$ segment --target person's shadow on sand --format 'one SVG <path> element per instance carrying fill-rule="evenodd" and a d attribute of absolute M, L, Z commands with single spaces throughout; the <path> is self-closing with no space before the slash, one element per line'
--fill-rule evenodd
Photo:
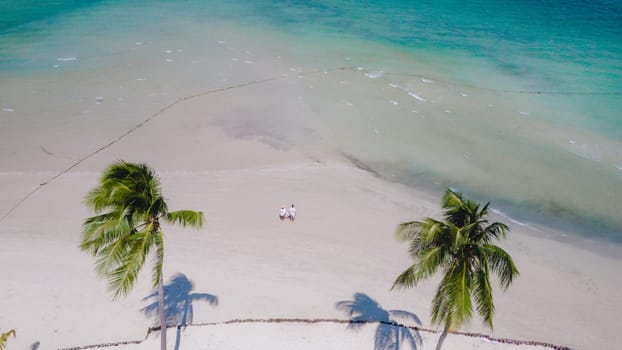
<path fill-rule="evenodd" d="M 418 331 L 413 331 L 407 327 L 401 326 L 393 319 L 396 318 L 414 322 L 419 326 L 421 323 L 417 315 L 410 312 L 399 310 L 385 310 L 374 300 L 364 293 L 355 293 L 352 301 L 341 301 L 336 304 L 336 308 L 346 312 L 354 323 L 350 323 L 348 328 L 357 330 L 365 326 L 365 321 L 374 321 L 379 322 L 375 335 L 375 339 L 374 350 L 399 350 L 401 344 L 405 344 L 413 350 L 417 350 L 417 344 L 421 344 L 422 340 Z"/>
<path fill-rule="evenodd" d="M 200 293 L 192 293 L 194 286 L 192 282 L 183 273 L 179 273 L 172 277 L 169 284 L 164 285 L 164 306 L 167 326 L 178 326 L 177 331 L 175 345 L 175 350 L 179 350 L 181 329 L 192 323 L 194 314 L 193 309 L 193 303 L 199 301 L 204 301 L 214 306 L 218 306 L 218 297 L 212 294 Z M 144 301 L 153 300 L 152 303 L 141 309 L 145 316 L 154 320 L 154 326 L 159 325 L 159 318 L 158 291 L 156 290 L 142 300 Z"/>

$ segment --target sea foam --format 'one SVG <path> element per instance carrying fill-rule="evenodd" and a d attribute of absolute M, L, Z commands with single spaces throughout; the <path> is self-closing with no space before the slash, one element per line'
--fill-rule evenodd
<path fill-rule="evenodd" d="M 365 76 L 371 79 L 374 79 L 382 77 L 384 74 L 384 72 L 382 71 L 375 71 L 371 72 L 365 73 Z"/>
<path fill-rule="evenodd" d="M 502 211 L 498 209 L 494 208 L 491 208 L 491 211 L 496 214 L 506 219 L 515 224 L 535 230 L 536 230 L 534 227 L 526 223 L 514 219 Z"/>
<path fill-rule="evenodd" d="M 422 97 L 412 92 L 408 92 L 409 95 L 414 98 L 420 101 L 425 101 L 427 100 Z"/>

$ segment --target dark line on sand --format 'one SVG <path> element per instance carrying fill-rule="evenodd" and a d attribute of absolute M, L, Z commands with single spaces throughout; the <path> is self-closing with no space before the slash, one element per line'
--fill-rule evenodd
<path fill-rule="evenodd" d="M 415 326 L 408 326 L 394 322 L 390 322 L 374 320 L 355 320 L 333 319 L 271 318 L 267 319 L 234 319 L 222 322 L 217 322 L 182 325 L 167 325 L 166 328 L 175 328 L 179 329 L 189 327 L 200 327 L 221 325 L 251 323 L 296 323 L 315 324 L 319 323 L 352 324 L 378 324 L 389 325 L 395 327 L 406 328 L 410 330 L 435 334 L 441 333 L 441 331 Z M 573 350 L 565 346 L 538 341 L 503 338 L 497 338 L 485 334 L 454 331 L 449 331 L 450 334 L 482 339 L 493 342 L 516 345 L 526 345 L 537 346 L 557 350 Z M 131 344 L 139 344 L 146 340 L 152 332 L 160 331 L 160 326 L 148 328 L 146 336 L 143 340 L 135 340 L 80 346 L 57 349 L 58 350 L 82 350 L 95 348 L 108 347 Z"/>
<path fill-rule="evenodd" d="M 387 180 L 386 179 L 381 173 L 374 169 L 366 163 L 362 161 L 354 156 L 348 153 L 342 151 L 341 154 L 346 159 L 357 168 L 369 173 L 378 178 Z"/>
<path fill-rule="evenodd" d="M 89 153 L 68 167 L 34 188 L 11 208 L 0 218 L 0 222 L 4 221 L 10 214 L 28 199 L 42 188 L 68 172 L 93 156 L 106 149 L 123 139 L 138 129 L 142 127 L 166 111 L 183 102 L 210 94 L 214 94 L 244 87 L 261 84 L 273 81 L 285 79 L 297 76 L 305 76 L 341 70 L 353 69 L 350 67 L 338 67 L 336 68 L 317 70 L 304 73 L 299 73 L 295 75 L 284 74 L 274 77 L 250 81 L 217 89 L 210 90 L 195 94 L 182 97 L 170 103 L 159 110 L 140 123 L 125 132 L 116 138 L 95 150 Z"/>

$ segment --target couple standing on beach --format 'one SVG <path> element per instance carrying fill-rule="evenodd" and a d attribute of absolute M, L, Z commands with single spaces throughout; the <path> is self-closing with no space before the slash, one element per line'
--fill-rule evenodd
<path fill-rule="evenodd" d="M 296 213 L 296 209 L 293 204 L 292 204 L 290 209 L 289 210 L 284 207 L 283 206 L 280 210 L 279 217 L 281 221 L 283 221 L 287 218 L 289 218 L 290 222 L 294 222 L 295 221 Z"/>

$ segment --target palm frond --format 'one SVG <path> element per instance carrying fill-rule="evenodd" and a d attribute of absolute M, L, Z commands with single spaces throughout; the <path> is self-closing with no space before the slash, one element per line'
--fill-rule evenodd
<path fill-rule="evenodd" d="M 431 247 L 425 250 L 422 250 L 418 256 L 416 262 L 413 266 L 415 266 L 414 276 L 417 282 L 430 277 L 435 274 L 439 267 L 443 267 L 447 263 L 449 256 L 449 250 L 443 246 L 439 246 L 435 247 Z"/>
<path fill-rule="evenodd" d="M 478 312 L 482 318 L 484 323 L 492 330 L 493 328 L 493 317 L 495 309 L 489 277 L 490 273 L 488 260 L 486 254 L 483 254 L 480 249 L 478 253 L 480 264 L 474 275 L 474 288 L 473 293 Z"/>
<path fill-rule="evenodd" d="M 397 227 L 395 232 L 396 236 L 399 240 L 404 241 L 409 240 L 416 236 L 420 234 L 423 223 L 418 221 L 412 221 L 410 222 L 406 222 L 400 223 Z"/>
<path fill-rule="evenodd" d="M 446 236 L 447 230 L 447 224 L 437 220 L 430 218 L 426 218 L 422 227 L 421 242 L 424 245 L 432 245 L 439 244 L 439 242 L 443 241 Z"/>
<path fill-rule="evenodd" d="M 100 185 L 89 192 L 86 196 L 84 200 L 87 207 L 91 208 L 95 213 L 98 213 L 110 206 L 110 201 L 108 197 L 108 193 Z"/>
<path fill-rule="evenodd" d="M 156 198 L 161 197 L 159 182 L 153 170 L 145 164 L 137 164 L 120 161 L 113 164 L 106 169 L 100 181 L 100 185 L 91 191 L 87 196 L 86 203 L 92 207 L 97 211 L 107 207 L 131 207 L 138 208 L 144 212 L 148 209 Z"/>
<path fill-rule="evenodd" d="M 115 240 L 130 233 L 132 229 L 129 225 L 127 220 L 117 212 L 109 213 L 89 218 L 83 223 L 82 238 L 80 248 L 84 251 L 88 251 L 95 256 L 102 246 L 109 244 Z"/>
<path fill-rule="evenodd" d="M 159 197 L 155 197 L 150 205 L 147 210 L 147 215 L 151 216 L 152 217 L 159 217 L 160 215 L 164 215 L 168 212 L 168 208 L 167 205 L 162 197 L 161 196 Z"/>
<path fill-rule="evenodd" d="M 164 217 L 164 219 L 169 222 L 175 224 L 175 223 L 180 224 L 184 227 L 188 226 L 193 227 L 198 229 L 202 227 L 204 223 L 204 217 L 203 213 L 199 211 L 185 210 L 178 210 L 180 211 L 168 212 Z"/>
<path fill-rule="evenodd" d="M 476 213 L 476 216 L 481 217 L 486 217 L 484 216 L 488 215 L 488 209 L 490 205 L 490 202 L 487 202 L 482 208 L 479 212 Z"/>
<path fill-rule="evenodd" d="M 471 319 L 472 315 L 472 304 L 470 294 L 472 283 L 472 278 L 469 272 L 469 266 L 465 262 L 461 263 L 457 263 L 448 270 L 440 283 L 432 302 L 432 324 L 444 323 L 445 329 L 455 330 L 461 327 Z"/>
<path fill-rule="evenodd" d="M 486 238 L 486 244 L 494 239 L 505 238 L 506 238 L 507 232 L 509 232 L 510 228 L 506 225 L 502 223 L 498 222 L 494 222 L 488 226 L 484 229 L 484 233 Z"/>
<path fill-rule="evenodd" d="M 519 273 L 510 255 L 503 249 L 495 245 L 487 244 L 482 247 L 482 251 L 485 253 L 490 264 L 490 270 L 498 274 L 500 286 L 506 291 L 513 281 L 519 274 Z"/>
<path fill-rule="evenodd" d="M 6 346 L 6 342 L 7 343 L 10 336 L 16 337 L 16 333 L 14 329 L 12 329 L 4 333 L 3 332 L 0 336 L 0 350 L 4 350 Z"/>
<path fill-rule="evenodd" d="M 416 286 L 419 281 L 415 272 L 416 270 L 415 265 L 412 265 L 399 275 L 394 282 L 390 290 L 397 288 L 406 288 Z"/>
<path fill-rule="evenodd" d="M 127 295 L 135 283 L 137 277 L 150 251 L 154 245 L 158 233 L 153 231 L 153 227 L 150 225 L 144 230 L 136 233 L 128 237 L 130 250 L 124 256 L 122 264 L 112 271 L 107 274 L 109 275 L 108 282 L 109 288 L 113 291 L 114 295 L 113 299 L 117 299 L 118 297 Z"/>
<path fill-rule="evenodd" d="M 96 272 L 101 275 L 106 276 L 111 272 L 123 264 L 126 256 L 131 251 L 130 240 L 130 236 L 127 235 L 114 241 L 107 245 L 101 245 L 96 257 L 97 257 L 95 264 Z"/>
<path fill-rule="evenodd" d="M 452 310 L 452 317 L 453 325 L 456 329 L 467 323 L 471 319 L 473 308 L 470 293 L 472 286 L 472 277 L 470 273 L 470 267 L 467 261 L 463 261 L 453 270 L 453 274 L 450 278 L 451 283 L 447 286 L 450 288 L 446 291 L 450 294 L 450 302 Z"/>
<path fill-rule="evenodd" d="M 450 302 L 449 298 L 450 294 L 447 293 L 450 275 L 449 273 L 446 273 L 441 281 L 438 286 L 435 294 L 432 301 L 431 320 L 432 324 L 435 325 L 440 324 L 441 322 L 445 323 L 445 329 L 451 329 L 451 317 Z"/>
<path fill-rule="evenodd" d="M 460 247 L 461 243 L 465 242 L 465 237 L 463 237 L 463 228 L 451 224 L 449 225 L 451 234 L 452 242 L 451 246 L 453 251 L 458 251 Z"/>
<path fill-rule="evenodd" d="M 444 209 L 453 209 L 462 207 L 464 203 L 463 202 L 463 197 L 461 193 L 453 191 L 454 190 L 448 189 L 447 189 L 442 199 L 441 206 Z"/>
<path fill-rule="evenodd" d="M 483 210 L 479 210 L 479 205 L 477 202 L 464 198 L 461 193 L 457 193 L 448 188 L 443 198 L 442 207 L 444 210 L 443 215 L 446 221 L 460 227 L 470 224 L 480 219 L 483 214 L 487 213 L 487 206 L 485 206 Z"/>

